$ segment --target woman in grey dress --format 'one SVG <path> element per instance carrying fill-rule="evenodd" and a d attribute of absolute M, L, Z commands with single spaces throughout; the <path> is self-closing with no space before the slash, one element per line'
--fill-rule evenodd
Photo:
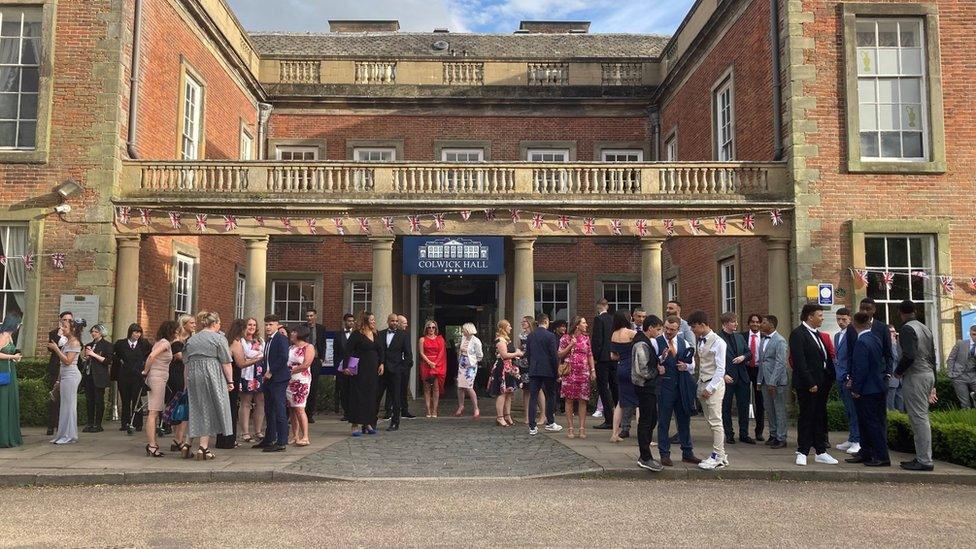
<path fill-rule="evenodd" d="M 55 444 L 70 444 L 78 441 L 77 394 L 82 377 L 78 365 L 78 359 L 82 351 L 81 336 L 82 330 L 85 326 L 85 320 L 79 319 L 71 323 L 67 343 L 60 349 L 55 342 L 48 342 L 48 348 L 51 352 L 56 354 L 61 364 L 58 381 L 60 394 L 60 401 L 58 430 L 55 438 L 50 441 Z"/>
<path fill-rule="evenodd" d="M 220 318 L 216 312 L 204 311 L 197 314 L 196 320 L 199 331 L 187 341 L 183 354 L 185 364 L 186 386 L 189 406 L 188 437 L 193 438 L 199 437 L 199 445 L 194 457 L 198 460 L 209 460 L 215 457 L 209 447 L 211 435 L 233 433 L 232 418 L 228 393 L 234 388 L 230 353 L 226 338 L 218 333 L 220 329 Z"/>

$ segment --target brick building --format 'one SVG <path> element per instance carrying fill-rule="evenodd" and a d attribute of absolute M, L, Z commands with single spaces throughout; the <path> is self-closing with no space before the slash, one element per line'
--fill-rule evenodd
<path fill-rule="evenodd" d="M 924 303 L 925 320 L 938 329 L 943 350 L 958 334 L 962 315 L 976 303 L 968 278 L 976 275 L 971 107 L 967 99 L 972 66 L 960 44 L 976 5 L 955 0 L 856 3 L 813 0 L 699 0 L 672 36 L 589 33 L 586 22 L 525 22 L 511 34 L 403 33 L 393 21 L 331 21 L 329 33 L 246 33 L 223 0 L 0 1 L 0 244 L 4 249 L 3 312 L 26 311 L 21 345 L 28 353 L 38 348 L 66 298 L 97 299 L 97 317 L 118 332 L 134 320 L 151 330 L 175 313 L 213 308 L 226 318 L 274 311 L 295 322 L 312 306 L 331 329 L 345 311 L 405 312 L 416 326 L 429 315 L 447 326 L 474 319 L 487 334 L 494 321 L 544 310 L 556 316 L 591 315 L 596 298 L 607 297 L 616 308 L 645 307 L 657 313 L 672 296 L 712 314 L 770 312 L 793 322 L 811 284 L 834 283 L 837 303 L 850 305 L 865 294 L 892 304 L 908 296 Z M 850 267 L 868 270 L 868 286 L 856 286 Z M 955 275 L 953 294 L 940 286 L 939 275 Z M 895 276 L 891 291 L 880 283 L 885 270 Z M 54 267 L 53 253 L 66 253 L 64 268 Z M 24 269 L 27 252 L 36 255 L 34 269 Z M 772 211 L 783 213 L 783 224 L 771 223 Z"/>

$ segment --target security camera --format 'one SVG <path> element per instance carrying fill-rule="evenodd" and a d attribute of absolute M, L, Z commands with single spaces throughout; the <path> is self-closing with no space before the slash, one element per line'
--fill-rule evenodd
<path fill-rule="evenodd" d="M 64 215 L 71 212 L 71 206 L 68 204 L 60 204 L 54 208 L 54 211 L 60 215 Z"/>

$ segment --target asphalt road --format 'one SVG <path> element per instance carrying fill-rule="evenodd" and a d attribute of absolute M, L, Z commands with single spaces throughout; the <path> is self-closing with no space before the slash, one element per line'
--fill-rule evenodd
<path fill-rule="evenodd" d="M 82 547 L 265 547 L 544 546 L 573 547 L 732 546 L 799 546 L 976 547 L 976 491 L 970 486 L 800 483 L 755 481 L 625 481 L 573 480 L 326 483 L 167 485 L 0 489 L 0 546 Z"/>

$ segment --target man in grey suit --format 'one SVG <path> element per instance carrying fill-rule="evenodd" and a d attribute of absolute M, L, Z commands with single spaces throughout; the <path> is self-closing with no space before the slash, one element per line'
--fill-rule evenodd
<path fill-rule="evenodd" d="M 767 315 L 763 320 L 760 327 L 762 338 L 759 349 L 758 374 L 757 382 L 763 389 L 764 404 L 767 415 L 770 435 L 765 444 L 776 449 L 787 447 L 787 401 L 789 394 L 789 383 L 787 369 L 787 362 L 789 354 L 787 340 L 776 331 L 778 320 L 775 315 Z"/>
<path fill-rule="evenodd" d="M 976 325 L 970 327 L 969 334 L 969 339 L 963 339 L 957 342 L 950 353 L 947 360 L 948 373 L 961 407 L 965 409 L 973 408 L 976 400 Z"/>

